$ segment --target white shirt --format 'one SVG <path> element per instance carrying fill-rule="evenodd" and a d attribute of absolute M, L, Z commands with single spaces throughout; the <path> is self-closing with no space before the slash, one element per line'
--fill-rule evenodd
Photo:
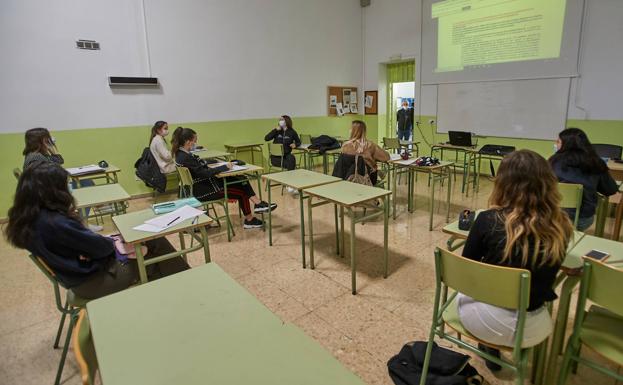
<path fill-rule="evenodd" d="M 152 140 L 150 144 L 150 150 L 156 161 L 159 167 L 161 172 L 165 174 L 174 172 L 176 171 L 175 164 L 170 151 L 167 147 L 166 143 L 161 135 L 156 135 Z"/>

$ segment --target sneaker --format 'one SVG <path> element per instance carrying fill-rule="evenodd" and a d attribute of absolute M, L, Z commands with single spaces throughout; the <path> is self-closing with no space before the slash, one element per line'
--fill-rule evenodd
<path fill-rule="evenodd" d="M 259 228 L 263 227 L 264 222 L 260 220 L 254 217 L 254 218 L 248 221 L 246 220 L 244 221 L 243 228 L 246 229 Z"/>
<path fill-rule="evenodd" d="M 498 349 L 492 348 L 482 344 L 478 344 L 478 349 L 487 353 L 497 358 L 500 358 L 500 352 Z M 485 363 L 487 368 L 492 372 L 497 372 L 501 370 L 502 370 L 502 366 L 496 363 L 485 359 Z"/>
<path fill-rule="evenodd" d="M 296 195 L 298 194 L 298 190 L 288 186 L 287 188 L 286 186 L 286 190 L 289 194 Z"/>
<path fill-rule="evenodd" d="M 98 225 L 88 224 L 89 231 L 90 230 L 94 232 L 99 232 L 103 230 L 103 226 Z"/>
<path fill-rule="evenodd" d="M 255 205 L 254 208 L 254 212 L 257 213 L 261 213 L 268 212 L 269 210 L 269 205 L 266 201 L 261 201 L 261 202 Z M 270 207 L 270 211 L 276 210 L 277 204 L 273 203 L 271 203 Z"/>

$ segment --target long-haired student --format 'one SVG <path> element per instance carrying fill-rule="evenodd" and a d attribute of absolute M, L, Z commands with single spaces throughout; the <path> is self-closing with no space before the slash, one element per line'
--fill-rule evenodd
<path fill-rule="evenodd" d="M 390 159 L 389 153 L 383 149 L 377 144 L 367 139 L 367 128 L 365 122 L 358 120 L 354 120 L 351 124 L 351 130 L 350 139 L 343 144 L 341 151 L 343 154 L 352 155 L 361 155 L 366 164 L 371 171 L 369 175 L 373 184 L 375 184 L 378 178 L 377 161 L 385 162 Z"/>
<path fill-rule="evenodd" d="M 157 121 L 153 126 L 151 130 L 150 141 L 150 145 L 149 145 L 151 154 L 153 155 L 160 170 L 164 174 L 175 172 L 175 162 L 170 150 L 167 148 L 167 144 L 165 138 L 169 133 L 168 127 L 168 123 L 164 121 Z"/>
<path fill-rule="evenodd" d="M 279 119 L 278 126 L 272 129 L 265 137 L 265 141 L 269 141 L 271 140 L 276 144 L 281 144 L 283 147 L 283 157 L 272 155 L 270 159 L 272 165 L 278 167 L 284 168 L 288 170 L 294 170 L 296 166 L 296 160 L 291 150 L 301 145 L 301 141 L 297 133 L 293 127 L 292 119 L 287 115 L 282 115 Z"/>
<path fill-rule="evenodd" d="M 582 203 L 577 226 L 578 230 L 583 231 L 589 228 L 593 223 L 598 199 L 597 192 L 607 196 L 615 194 L 618 190 L 616 183 L 609 173 L 607 165 L 596 153 L 587 136 L 580 128 L 568 128 L 560 132 L 555 145 L 557 150 L 555 154 L 548 160 L 560 182 L 573 183 L 583 185 Z M 569 209 L 568 213 L 571 218 L 575 218 L 575 209 Z"/>
<path fill-rule="evenodd" d="M 536 346 L 552 332 L 551 316 L 544 304 L 557 298 L 552 287 L 566 253 L 567 245 L 573 233 L 572 224 L 568 216 L 560 207 L 561 196 L 558 191 L 556 177 L 545 159 L 533 151 L 523 150 L 510 153 L 501 163 L 489 201 L 490 209 L 480 213 L 473 224 L 463 250 L 464 257 L 489 264 L 528 269 L 531 273 L 530 296 L 523 343 L 523 347 Z M 479 302 L 459 293 L 458 302 L 459 315 L 464 328 L 480 339 L 497 345 L 512 346 L 517 319 L 514 311 Z M 491 371 L 500 369 L 497 364 L 486 362 Z M 499 350 L 488 349 L 491 354 L 499 356 Z"/>
<path fill-rule="evenodd" d="M 52 163 L 60 165 L 64 164 L 64 160 L 57 148 L 56 141 L 51 135 L 48 129 L 39 127 L 27 130 L 25 134 L 25 147 L 23 151 L 24 159 L 23 168 L 24 170 L 34 164 L 47 163 Z M 81 179 L 79 183 L 81 187 L 89 187 L 95 185 L 94 181 L 90 179 Z M 89 228 L 94 231 L 101 231 L 104 227 L 97 225 L 87 224 Z M 73 188 L 77 187 L 74 181 L 72 183 Z M 89 215 L 90 209 L 85 212 Z"/>
<path fill-rule="evenodd" d="M 135 260 L 123 258 L 117 254 L 113 240 L 92 232 L 82 224 L 75 208 L 75 203 L 67 185 L 68 172 L 54 162 L 38 160 L 33 162 L 23 172 L 18 182 L 13 205 L 8 212 L 8 223 L 5 229 L 5 236 L 11 244 L 19 248 L 26 249 L 35 256 L 41 258 L 54 273 L 63 286 L 71 289 L 78 295 L 87 299 L 98 298 L 125 289 L 138 281 L 138 270 Z M 179 257 L 148 266 L 148 274 L 151 279 L 188 269 L 188 265 Z M 146 259 L 175 251 L 165 237 L 146 242 L 147 250 Z"/>
<path fill-rule="evenodd" d="M 178 127 L 173 133 L 172 142 L 172 152 L 178 165 L 188 168 L 194 181 L 193 190 L 194 196 L 201 201 L 206 201 L 224 198 L 223 180 L 215 176 L 234 167 L 231 162 L 217 167 L 210 167 L 209 164 L 216 162 L 202 159 L 191 153 L 197 142 L 197 135 L 195 131 L 189 128 Z M 237 200 L 245 217 L 243 227 L 247 229 L 262 227 L 264 222 L 253 216 L 253 212 L 261 213 L 276 209 L 276 204 L 268 205 L 268 203 L 259 199 L 248 181 L 227 187 L 228 197 Z M 250 202 L 254 203 L 254 211 L 251 210 Z"/>

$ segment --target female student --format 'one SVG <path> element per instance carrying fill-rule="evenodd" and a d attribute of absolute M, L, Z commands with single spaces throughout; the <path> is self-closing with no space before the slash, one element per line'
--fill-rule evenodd
<path fill-rule="evenodd" d="M 24 158 L 23 171 L 33 164 L 43 162 L 52 163 L 60 165 L 64 163 L 64 159 L 58 151 L 54 140 L 51 136 L 49 131 L 45 128 L 34 128 L 26 131 L 25 136 L 25 147 L 23 151 Z M 79 182 L 81 187 L 87 187 L 96 185 L 92 179 L 81 179 Z M 88 224 L 89 229 L 93 231 L 101 231 L 104 227 L 97 225 Z M 86 209 L 87 217 L 91 209 Z M 76 188 L 75 182 L 72 182 L 73 187 Z"/>
<path fill-rule="evenodd" d="M 208 164 L 217 162 L 202 160 L 190 152 L 195 148 L 197 140 L 197 135 L 195 131 L 189 128 L 178 127 L 173 133 L 172 142 L 172 154 L 174 154 L 176 163 L 181 166 L 188 168 L 194 181 L 193 190 L 194 196 L 201 201 L 206 201 L 224 198 L 223 184 L 221 179 L 216 177 L 216 175 L 233 167 L 232 163 L 226 163 L 223 165 L 215 167 L 209 167 Z M 268 203 L 261 201 L 255 194 L 252 187 L 248 182 L 232 185 L 227 187 L 228 197 L 238 200 L 241 209 L 245 217 L 243 225 L 245 229 L 257 228 L 263 226 L 263 222 L 252 215 L 249 201 L 254 202 L 254 213 L 260 213 L 274 210 L 278 205 L 272 204 L 269 209 Z"/>
<path fill-rule="evenodd" d="M 165 138 L 169 134 L 167 121 L 157 121 L 151 129 L 150 144 L 150 151 L 157 163 L 161 173 L 166 174 L 171 173 L 176 171 L 175 167 L 175 163 L 171 153 L 167 146 Z"/>
<path fill-rule="evenodd" d="M 359 120 L 354 120 L 351 125 L 351 130 L 350 139 L 342 145 L 342 153 L 349 155 L 358 155 L 362 156 L 370 170 L 372 170 L 369 175 L 373 184 L 375 185 L 378 177 L 377 166 L 377 161 L 385 162 L 390 159 L 389 153 L 373 142 L 367 139 L 367 129 L 365 123 Z"/>
<path fill-rule="evenodd" d="M 584 132 L 577 128 L 568 128 L 560 132 L 555 145 L 557 150 L 555 154 L 548 160 L 560 182 L 574 183 L 583 185 L 582 205 L 581 205 L 577 229 L 583 231 L 589 228 L 593 222 L 597 204 L 597 192 L 610 197 L 618 191 L 618 187 L 609 173 L 606 163 L 598 156 Z M 575 218 L 575 208 L 567 211 L 571 218 Z"/>
<path fill-rule="evenodd" d="M 546 160 L 531 150 L 519 150 L 508 155 L 501 163 L 489 201 L 491 208 L 480 213 L 473 224 L 463 250 L 463 257 L 490 264 L 531 270 L 530 296 L 523 342 L 524 347 L 536 346 L 552 332 L 552 322 L 544 302 L 555 300 L 556 296 L 552 288 L 556 276 L 566 253 L 566 248 L 573 231 L 572 224 L 568 216 L 560 207 L 561 197 L 557 189 L 557 180 Z M 458 297 L 458 309 L 461 322 L 468 331 L 480 339 L 493 344 L 512 347 L 517 320 L 515 311 L 478 302 L 460 293 Z M 479 346 L 498 358 L 499 350 Z M 500 370 L 499 365 L 487 361 L 490 370 Z"/>
<path fill-rule="evenodd" d="M 284 157 L 272 155 L 270 161 L 273 166 L 280 167 L 290 170 L 294 170 L 296 166 L 296 160 L 292 153 L 292 149 L 300 146 L 301 141 L 297 133 L 293 128 L 292 120 L 287 114 L 280 117 L 278 122 L 278 126 L 272 129 L 265 137 L 265 141 L 273 140 L 273 143 L 282 145 Z"/>
<path fill-rule="evenodd" d="M 70 288 L 78 295 L 87 299 L 98 298 L 124 289 L 135 283 L 138 279 L 137 265 L 135 260 L 116 257 L 115 247 L 112 239 L 97 234 L 84 227 L 76 212 L 75 203 L 67 184 L 68 172 L 57 164 L 47 161 L 36 161 L 24 170 L 18 182 L 13 205 L 8 212 L 9 220 L 4 232 L 11 245 L 27 250 L 44 261 L 64 287 Z M 155 268 L 147 268 L 151 278 L 174 273 L 189 268 L 180 256 L 179 257 L 155 264 Z M 146 259 L 176 251 L 164 237 L 146 243 L 147 249 Z"/>

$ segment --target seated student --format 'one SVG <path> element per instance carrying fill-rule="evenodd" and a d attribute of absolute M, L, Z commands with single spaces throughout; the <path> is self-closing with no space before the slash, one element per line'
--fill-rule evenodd
<path fill-rule="evenodd" d="M 23 151 L 24 159 L 23 168 L 24 170 L 33 164 L 43 162 L 53 163 L 61 165 L 64 163 L 64 159 L 58 151 L 54 140 L 46 128 L 34 128 L 26 131 L 25 136 L 25 147 Z M 81 187 L 87 187 L 96 185 L 92 179 L 81 179 L 79 183 Z M 101 231 L 104 227 L 97 225 L 88 224 L 89 229 L 93 231 Z M 77 187 L 74 181 L 72 183 L 73 188 Z M 85 212 L 89 215 L 90 209 Z"/>
<path fill-rule="evenodd" d="M 464 257 L 489 264 L 527 269 L 531 272 L 530 296 L 522 347 L 535 346 L 548 337 L 552 330 L 552 321 L 544 302 L 555 300 L 556 296 L 552 288 L 559 269 L 566 254 L 567 245 L 573 232 L 572 224 L 568 216 L 560 207 L 561 197 L 557 189 L 557 180 L 546 160 L 531 150 L 521 150 L 512 153 L 502 160 L 489 201 L 491 208 L 479 214 L 470 231 L 462 253 Z M 493 344 L 512 347 L 516 329 L 516 311 L 478 302 L 462 293 L 457 297 L 459 314 L 462 325 L 477 338 Z M 480 345 L 482 349 L 499 358 L 499 351 Z M 499 365 L 488 361 L 486 366 L 493 370 L 500 370 Z"/>
<path fill-rule="evenodd" d="M 160 170 L 164 174 L 172 173 L 176 171 L 175 167 L 175 163 L 171 153 L 167 146 L 165 138 L 168 134 L 168 124 L 164 121 L 157 121 L 151 129 L 150 144 L 149 146 L 151 154 L 153 155 Z"/>
<path fill-rule="evenodd" d="M 296 160 L 292 153 L 292 149 L 301 145 L 301 141 L 297 133 L 293 128 L 291 118 L 287 115 L 281 116 L 277 127 L 272 129 L 265 137 L 265 141 L 273 140 L 273 143 L 282 145 L 284 155 L 283 157 L 279 156 L 271 155 L 270 160 L 273 166 L 284 168 L 288 170 L 294 170 L 296 166 Z"/>
<path fill-rule="evenodd" d="M 117 258 L 113 240 L 95 233 L 84 227 L 76 212 L 74 199 L 69 191 L 67 182 L 68 172 L 56 163 L 45 161 L 33 162 L 24 170 L 18 182 L 13 205 L 8 212 L 8 224 L 5 229 L 6 238 L 13 245 L 27 250 L 44 261 L 64 287 L 70 288 L 78 295 L 87 299 L 98 298 L 124 289 L 138 281 L 137 260 Z M 152 279 L 187 269 L 188 265 L 179 257 L 158 263 L 148 270 Z M 164 237 L 155 240 L 146 242 L 147 250 L 146 259 L 176 251 Z"/>
<path fill-rule="evenodd" d="M 618 187 L 609 173 L 606 163 L 598 156 L 585 133 L 577 128 L 567 128 L 559 133 L 555 146 L 558 151 L 548 160 L 560 182 L 579 184 L 583 185 L 583 193 L 577 229 L 583 231 L 589 228 L 593 222 L 597 204 L 597 192 L 610 197 L 618 191 Z M 575 209 L 566 210 L 571 218 L 575 218 Z"/>
<path fill-rule="evenodd" d="M 341 153 L 349 155 L 358 155 L 362 156 L 366 164 L 371 171 L 369 175 L 373 185 L 376 184 L 378 178 L 377 161 L 385 162 L 390 159 L 390 154 L 375 143 L 367 139 L 366 132 L 367 128 L 364 122 L 359 120 L 354 120 L 351 125 L 351 130 L 350 139 L 343 143 Z"/>
<path fill-rule="evenodd" d="M 197 140 L 197 135 L 195 131 L 189 128 L 178 127 L 173 133 L 172 142 L 172 152 L 178 165 L 188 168 L 194 181 L 193 194 L 199 201 L 206 201 L 224 198 L 223 181 L 215 175 L 233 168 L 232 162 L 216 167 L 209 167 L 208 164 L 217 162 L 213 161 L 203 160 L 189 152 L 195 148 Z M 247 182 L 227 186 L 228 197 L 237 200 L 245 218 L 243 225 L 245 229 L 258 228 L 263 226 L 263 222 L 252 215 L 249 201 L 254 202 L 254 213 L 261 213 L 274 210 L 277 206 L 274 202 L 269 208 L 268 202 L 259 200 L 249 182 Z"/>

